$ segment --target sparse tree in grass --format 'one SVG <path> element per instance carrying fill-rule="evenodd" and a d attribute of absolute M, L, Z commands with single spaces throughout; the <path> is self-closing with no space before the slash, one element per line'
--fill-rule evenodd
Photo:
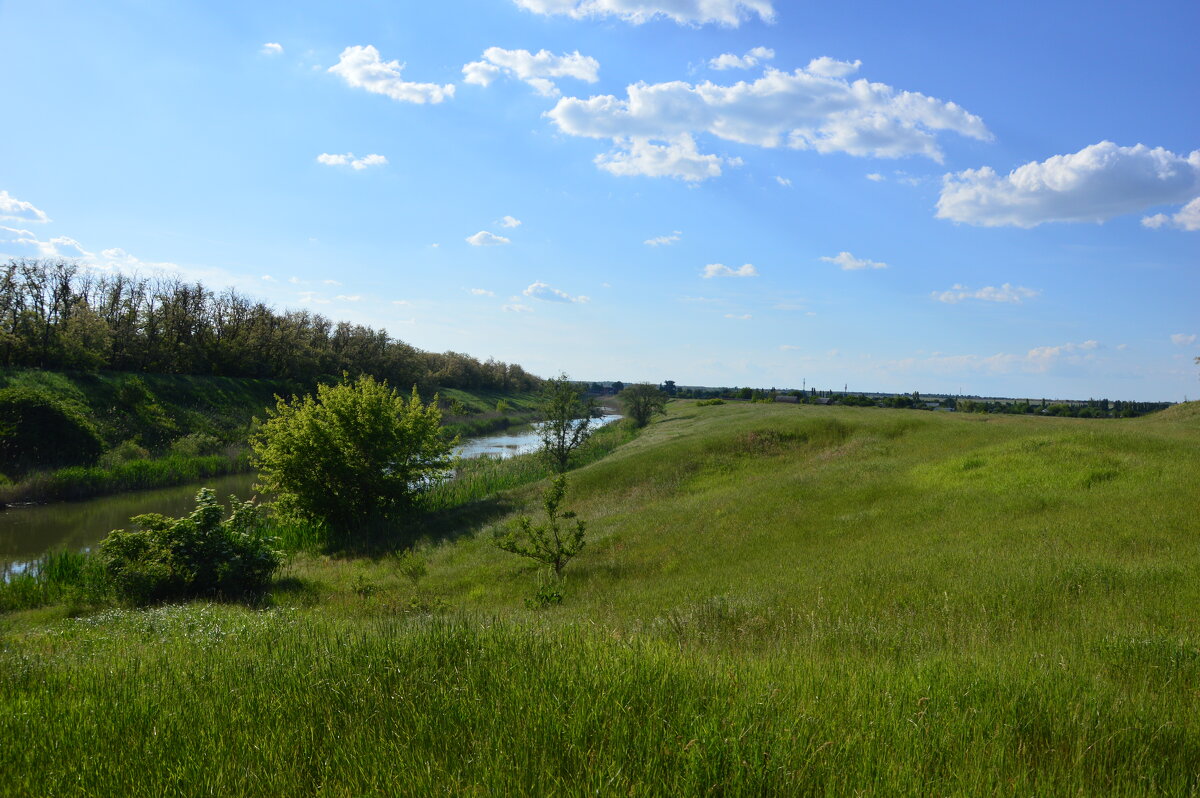
<path fill-rule="evenodd" d="M 560 579 L 565 565 L 584 548 L 585 525 L 573 511 L 558 512 L 566 493 L 566 476 L 560 475 L 555 477 L 543 498 L 543 506 L 546 517 L 546 523 L 535 525 L 529 516 L 520 516 L 507 526 L 494 530 L 493 541 L 499 549 L 529 558 L 548 566 L 556 579 Z"/>
<path fill-rule="evenodd" d="M 665 406 L 669 398 L 666 393 L 649 384 L 635 384 L 626 388 L 618 395 L 627 416 L 632 419 L 638 428 L 646 426 L 654 414 L 665 414 Z"/>
<path fill-rule="evenodd" d="M 429 404 L 423 404 L 415 388 L 408 399 L 368 375 L 356 380 L 318 386 L 317 393 L 289 401 L 280 398 L 252 439 L 254 465 L 259 469 L 260 488 L 275 495 L 275 509 L 284 517 L 322 524 L 336 535 L 344 535 L 371 520 L 393 516 L 414 507 L 420 493 L 453 465 L 453 441 L 443 433 L 436 395 Z"/>
<path fill-rule="evenodd" d="M 537 428 L 542 442 L 542 454 L 559 473 L 565 472 L 569 467 L 572 454 L 587 441 L 591 432 L 590 421 L 597 413 L 594 402 L 582 389 L 569 381 L 566 374 L 544 381 L 539 409 L 543 419 Z"/>

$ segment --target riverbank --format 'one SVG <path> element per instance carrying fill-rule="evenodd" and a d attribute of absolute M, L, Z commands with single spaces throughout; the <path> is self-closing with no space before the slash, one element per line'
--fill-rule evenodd
<path fill-rule="evenodd" d="M 0 371 L 0 389 L 26 389 L 51 397 L 97 434 L 103 448 L 98 462 L 6 476 L 0 472 L 0 503 L 11 504 L 75 501 L 125 492 L 169 487 L 250 470 L 246 441 L 255 418 L 262 419 L 277 397 L 307 393 L 312 388 L 292 381 L 150 374 L 64 372 L 24 369 Z M 447 436 L 471 437 L 527 424 L 536 417 L 537 393 L 530 392 L 468 391 L 444 388 L 438 394 Z"/>

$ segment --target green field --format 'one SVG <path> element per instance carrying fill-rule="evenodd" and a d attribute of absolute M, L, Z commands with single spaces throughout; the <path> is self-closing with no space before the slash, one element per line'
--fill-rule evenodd
<path fill-rule="evenodd" d="M 398 551 L 368 558 L 296 555 L 262 608 L 209 604 L 95 612 L 62 604 L 0 617 L 0 794 L 893 795 L 1195 795 L 1200 785 L 1200 403 L 1185 404 L 1138 420 L 1087 420 L 967 415 L 861 408 L 673 402 L 667 416 L 603 458 L 572 473 L 568 502 L 589 524 L 589 546 L 567 569 L 563 604 L 535 611 L 524 605 L 538 584 L 537 569 L 491 546 L 489 528 L 517 508 L 535 509 L 544 482 L 522 485 L 451 509 L 417 547 L 424 577 Z"/>

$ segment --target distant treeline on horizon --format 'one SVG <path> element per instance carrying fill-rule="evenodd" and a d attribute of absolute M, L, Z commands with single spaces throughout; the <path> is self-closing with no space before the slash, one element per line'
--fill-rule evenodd
<path fill-rule="evenodd" d="M 463 353 L 427 353 L 388 335 L 386 330 L 332 320 L 307 310 L 278 310 L 228 288 L 218 293 L 200 284 L 169 277 L 148 278 L 119 273 L 103 274 L 64 260 L 18 259 L 0 266 L 0 366 L 89 371 L 98 370 L 284 379 L 308 381 L 343 373 L 375 375 L 399 387 L 481 389 L 524 391 L 538 387 L 542 381 L 519 366 L 490 359 L 484 362 Z"/>

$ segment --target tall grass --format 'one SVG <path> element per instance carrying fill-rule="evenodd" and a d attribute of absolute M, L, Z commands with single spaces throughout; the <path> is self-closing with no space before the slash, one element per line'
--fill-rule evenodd
<path fill-rule="evenodd" d="M 30 634 L 0 650 L 0 739 L 22 742 L 0 747 L 0 794 L 168 794 L 784 795 L 1189 794 L 1200 788 L 1200 721 L 1190 707 L 1189 687 L 1200 674 L 1197 657 L 1179 663 L 1170 650 L 1118 642 L 1090 659 L 1099 669 L 1083 680 L 1051 658 L 964 659 L 948 655 L 905 660 L 796 651 L 759 657 L 729 656 L 640 637 L 620 640 L 582 626 L 552 629 L 446 620 L 384 621 L 361 627 L 316 620 L 290 612 L 257 613 L 204 605 L 133 612 L 115 611 Z"/>
<path fill-rule="evenodd" d="M 77 500 L 127 491 L 176 486 L 212 477 L 247 471 L 248 465 L 244 452 L 230 455 L 211 455 L 193 456 L 173 454 L 161 458 L 133 460 L 107 468 L 78 466 L 33 474 L 17 483 L 0 487 L 0 501 L 9 503 Z"/>
<path fill-rule="evenodd" d="M 103 589 L 88 553 L 56 550 L 48 553 L 30 563 L 20 572 L 0 572 L 0 612 L 33 609 L 57 603 L 72 602 L 96 603 L 102 599 Z"/>

